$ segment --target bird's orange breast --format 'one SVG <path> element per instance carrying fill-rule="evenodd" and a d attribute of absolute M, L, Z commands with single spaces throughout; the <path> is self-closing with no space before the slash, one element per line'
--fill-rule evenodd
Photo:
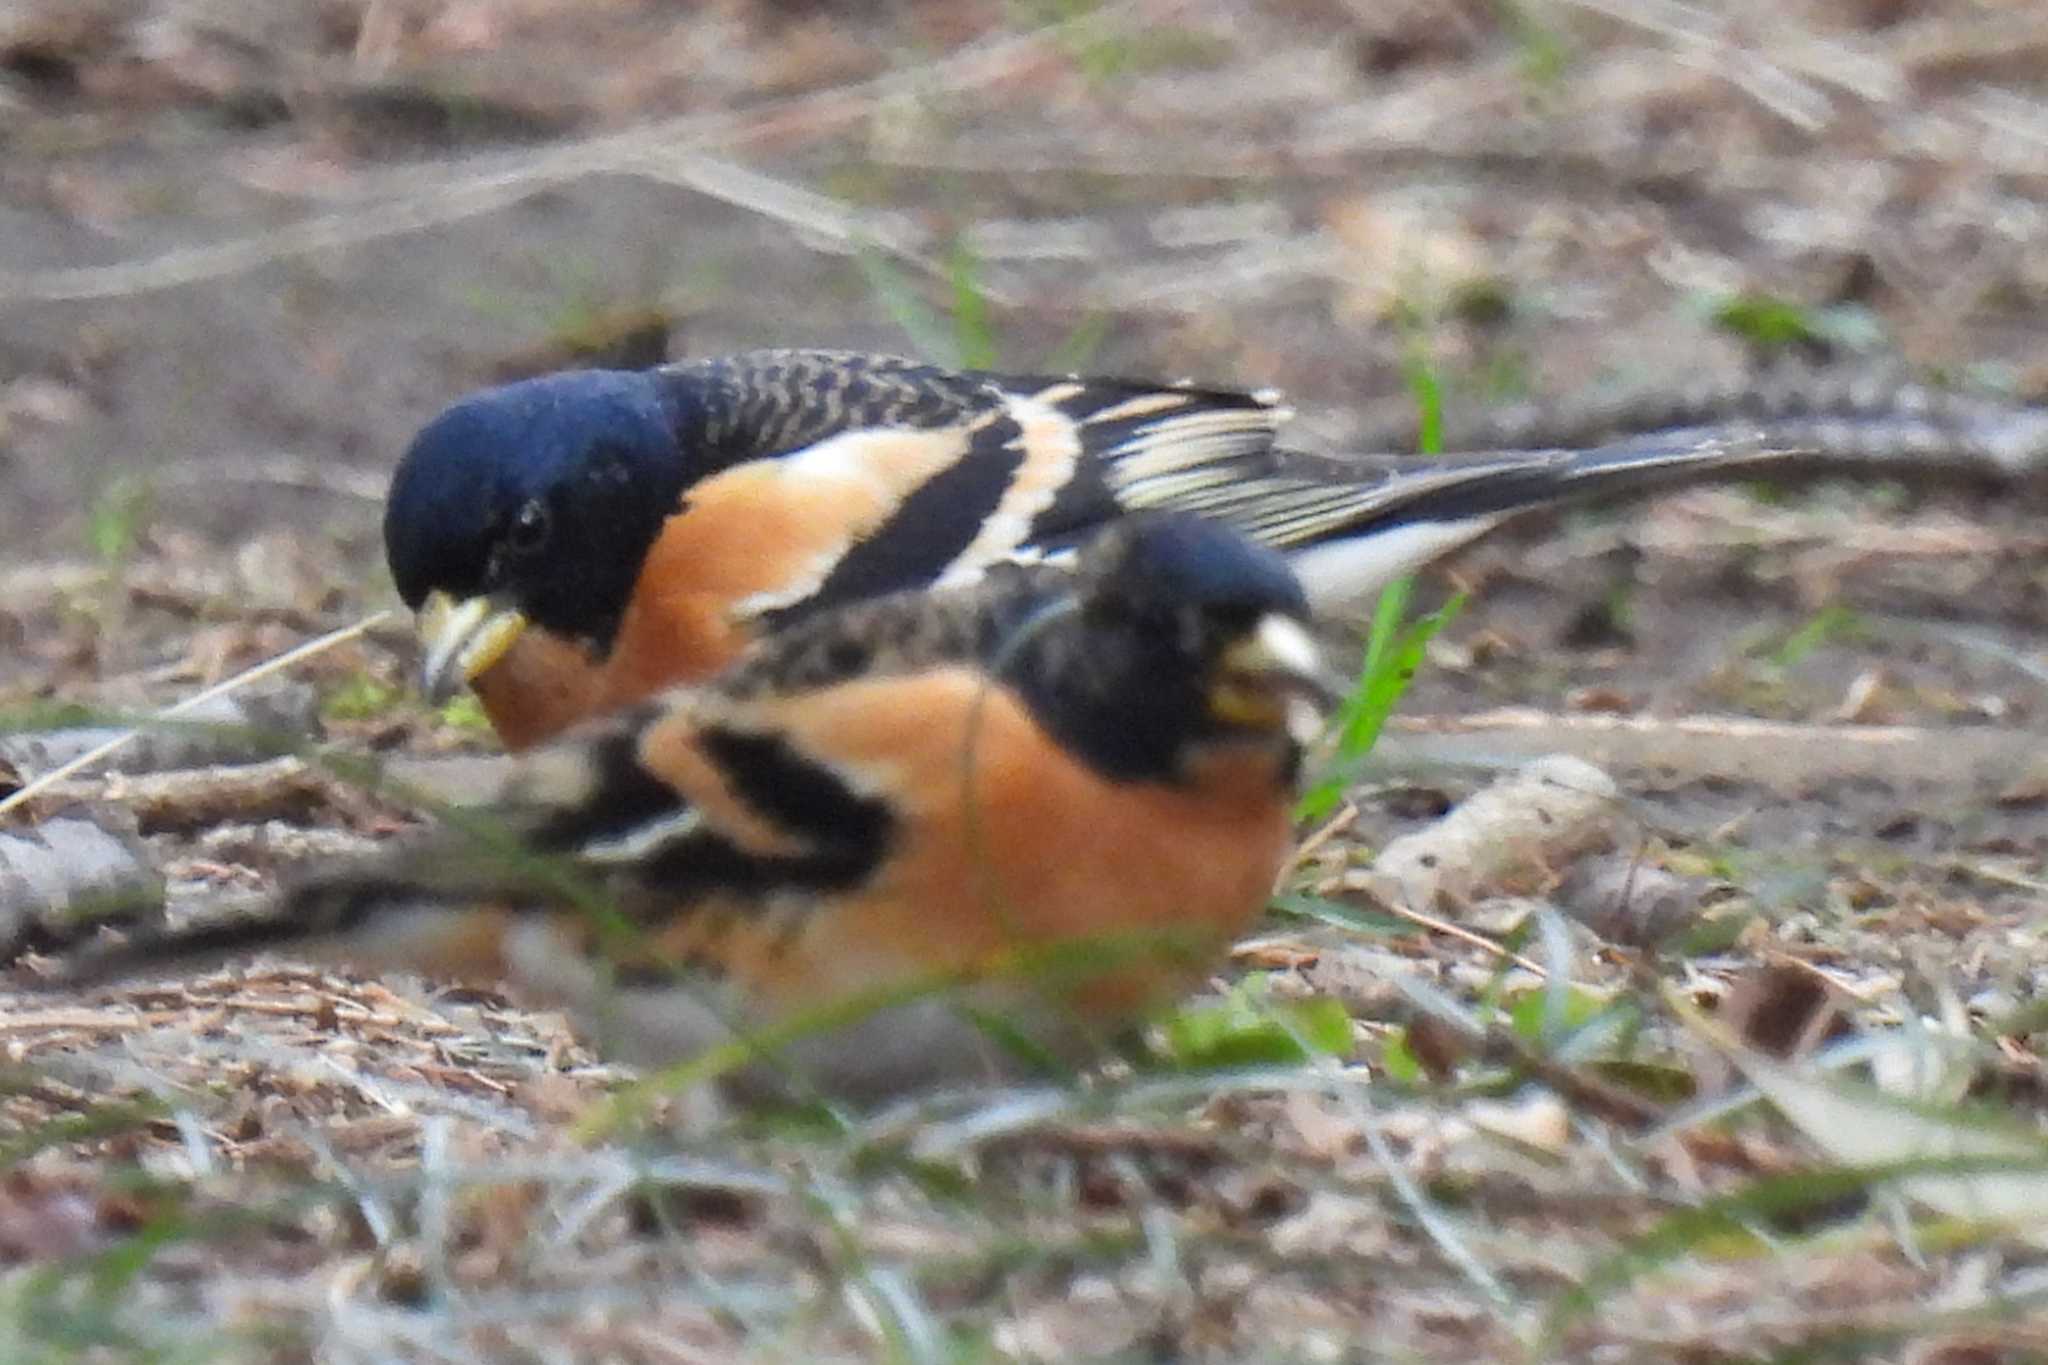
<path fill-rule="evenodd" d="M 1219 949 L 1261 913 L 1291 843 L 1290 802 L 1273 755 L 1249 752 L 1222 757 L 1189 786 L 1110 782 L 1056 745 L 1017 701 L 963 667 L 919 678 L 854 681 L 787 703 L 763 702 L 756 713 L 804 752 L 825 756 L 854 787 L 885 794 L 897 817 L 893 840 L 877 874 L 854 891 L 739 918 L 719 917 L 715 952 L 769 1018 L 851 994 L 951 974 L 972 979 L 987 970 L 1044 967 L 1058 947 L 1059 999 L 1095 1020 L 1123 1020 L 1200 976 Z M 678 930 L 700 951 L 708 924 Z M 1053 982 L 1018 981 L 1021 1001 Z"/>

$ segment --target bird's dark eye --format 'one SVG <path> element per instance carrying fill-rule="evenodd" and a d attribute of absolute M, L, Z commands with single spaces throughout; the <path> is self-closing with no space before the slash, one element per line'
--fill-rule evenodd
<path fill-rule="evenodd" d="M 524 503 L 514 518 L 506 534 L 506 543 L 513 552 L 522 555 L 533 554 L 545 546 L 551 532 L 551 518 L 547 505 L 538 498 Z"/>

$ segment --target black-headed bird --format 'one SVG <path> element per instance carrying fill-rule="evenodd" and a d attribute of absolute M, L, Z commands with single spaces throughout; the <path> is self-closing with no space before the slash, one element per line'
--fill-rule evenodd
<path fill-rule="evenodd" d="M 1276 395 L 1104 379 L 967 373 L 872 354 L 761 351 L 634 372 L 580 371 L 544 376 L 474 394 L 450 407 L 421 431 L 395 473 L 384 525 L 389 564 L 402 599 L 418 613 L 429 693 L 471 684 L 500 736 L 516 750 L 677 683 L 707 680 L 755 639 L 814 613 L 887 592 L 967 581 L 1000 562 L 1062 555 L 1106 524 L 1143 508 L 1194 511 L 1285 552 L 1319 612 L 1363 599 L 1395 575 L 1472 540 L 1523 509 L 1785 463 L 1783 448 L 1739 440 L 1646 439 L 1598 448 L 1367 463 L 1307 460 L 1275 446 L 1288 411 Z M 1929 432 L 1900 432 L 1900 457 Z"/>
<path fill-rule="evenodd" d="M 929 1084 L 1008 1074 L 1021 1054 L 1076 1055 L 1202 976 L 1266 903 L 1289 850 L 1296 770 L 1334 695 L 1307 629 L 1308 599 L 1282 556 L 1196 515 L 1156 513 L 1122 519 L 1088 543 L 1071 565 L 1001 565 L 962 587 L 882 596 L 818 612 L 759 641 L 711 683 L 669 690 L 520 757 L 497 839 L 445 828 L 385 858 L 327 869 L 287 891 L 273 915 L 82 950 L 65 969 L 69 983 L 181 971 L 270 948 L 306 959 L 508 982 L 531 1000 L 568 1006 L 616 1056 L 659 1064 L 786 1024 L 833 1002 L 904 995 L 860 1019 L 791 1040 L 737 1074 L 739 1089 L 873 1100 Z"/>

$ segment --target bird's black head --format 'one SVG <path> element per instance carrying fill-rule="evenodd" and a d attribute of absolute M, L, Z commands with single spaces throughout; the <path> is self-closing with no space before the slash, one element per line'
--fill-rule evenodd
<path fill-rule="evenodd" d="M 1083 549 L 1078 567 L 1083 601 L 1096 613 L 1117 613 L 1145 619 L 1160 617 L 1207 623 L 1226 629 L 1273 613 L 1305 620 L 1310 612 L 1304 590 L 1281 553 L 1251 541 L 1216 522 L 1188 513 L 1149 512 L 1131 515 L 1102 532 Z"/>
<path fill-rule="evenodd" d="M 1111 777 L 1168 778 L 1180 771 L 1190 748 L 1218 740 L 1268 741 L 1291 750 L 1311 737 L 1334 696 L 1306 626 L 1310 612 L 1303 589 L 1280 554 L 1209 520 L 1185 513 L 1146 513 L 1115 523 L 1082 550 L 1077 569 L 1070 623 L 1047 627 L 1047 647 L 1025 662 L 1021 683 L 1040 718 Z"/>
<path fill-rule="evenodd" d="M 578 371 L 540 377 L 473 394 L 448 408 L 421 431 L 395 471 L 384 524 L 387 559 L 402 599 L 416 610 L 434 593 L 461 603 L 485 599 L 531 623 L 604 651 L 610 645 L 646 552 L 680 499 L 689 475 L 677 433 L 687 415 L 676 410 L 680 400 L 649 373 Z"/>

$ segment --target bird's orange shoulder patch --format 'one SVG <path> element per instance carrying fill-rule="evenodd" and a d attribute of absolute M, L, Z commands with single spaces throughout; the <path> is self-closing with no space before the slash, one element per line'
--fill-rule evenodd
<path fill-rule="evenodd" d="M 963 432 L 951 428 L 932 431 L 879 431 L 846 433 L 789 456 L 743 464 L 695 484 L 649 551 L 605 669 L 607 705 L 623 705 L 680 682 L 706 680 L 732 661 L 751 640 L 751 619 L 762 612 L 803 602 L 852 548 L 884 525 L 912 491 L 960 458 L 967 447 Z"/>
<path fill-rule="evenodd" d="M 762 857 L 797 857 L 811 850 L 809 842 L 793 831 L 782 828 L 752 806 L 735 789 L 731 772 L 703 748 L 696 707 L 686 696 L 678 696 L 676 704 L 641 735 L 638 752 L 641 765 L 675 790 L 679 801 L 694 809 L 707 827 L 747 854 Z"/>

